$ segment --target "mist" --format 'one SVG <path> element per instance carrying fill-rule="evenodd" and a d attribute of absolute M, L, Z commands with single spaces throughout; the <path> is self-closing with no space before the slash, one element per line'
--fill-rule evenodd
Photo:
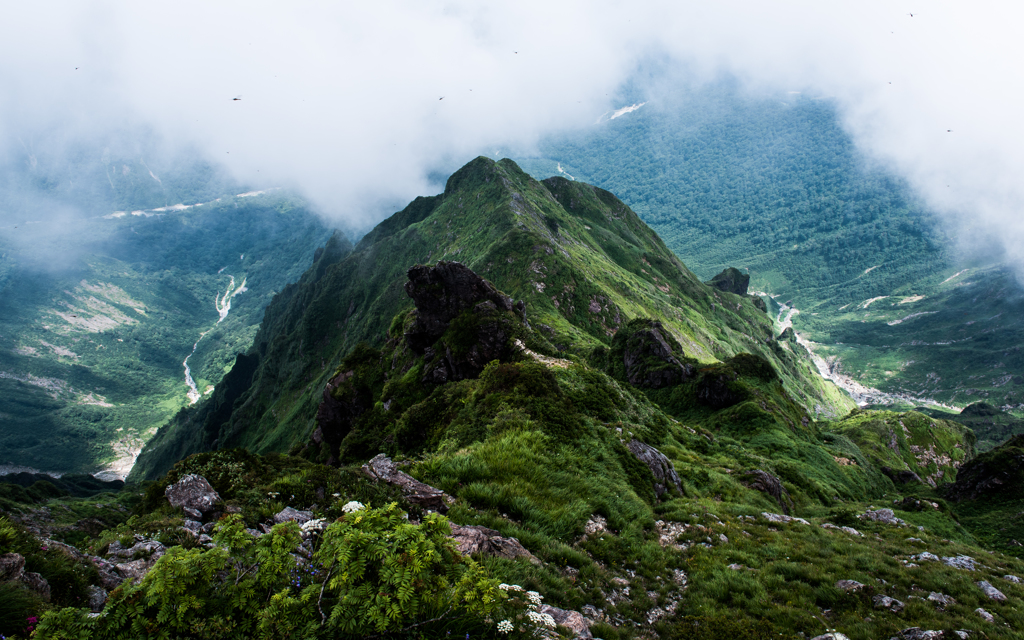
<path fill-rule="evenodd" d="M 352 229 L 366 228 L 416 196 L 438 191 L 437 176 L 495 147 L 527 152 L 546 134 L 592 126 L 602 113 L 622 106 L 622 86 L 651 87 L 683 77 L 694 86 L 728 75 L 761 95 L 791 92 L 834 102 L 844 125 L 865 155 L 906 179 L 967 250 L 1002 257 L 1024 273 L 1024 182 L 1024 129 L 1016 112 L 1024 89 L 1016 63 L 1024 57 L 1024 43 L 1014 31 L 1024 8 L 993 3 L 869 2 L 838 6 L 817 2 L 647 2 L 488 3 L 387 1 L 374 3 L 64 3 L 10 7 L 0 30 L 0 140 L 19 153 L 28 139 L 49 135 L 72 141 L 125 130 L 150 130 L 168 145 L 195 148 L 242 183 L 258 187 L 280 186 L 301 191 L 333 224 Z M 11 223 L 9 210 L 2 210 L 0 228 Z"/>

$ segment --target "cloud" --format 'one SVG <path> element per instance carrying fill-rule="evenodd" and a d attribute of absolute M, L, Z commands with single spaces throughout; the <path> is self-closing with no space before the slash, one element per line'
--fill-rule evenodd
<path fill-rule="evenodd" d="M 127 125 L 153 127 L 169 140 L 196 145 L 248 183 L 300 187 L 333 221 L 362 228 L 413 197 L 436 189 L 429 176 L 491 147 L 526 149 L 547 132 L 591 125 L 599 114 L 615 107 L 616 90 L 652 58 L 705 78 L 730 73 L 757 91 L 792 90 L 834 98 L 848 130 L 865 153 L 907 178 L 929 204 L 965 237 L 997 238 L 1010 260 L 1024 265 L 1024 181 L 1024 129 L 1017 114 L 1024 89 L 1016 65 L 1024 56 L 1024 43 L 1014 31 L 1024 8 L 993 3 L 915 3 L 727 2 L 394 2 L 367 3 L 34 3 L 9 9 L 0 30 L 0 136 L 59 127 L 70 133 L 114 130 Z"/>

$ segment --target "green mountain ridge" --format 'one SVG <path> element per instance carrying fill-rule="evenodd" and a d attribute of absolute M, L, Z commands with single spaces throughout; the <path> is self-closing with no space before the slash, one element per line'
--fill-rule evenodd
<path fill-rule="evenodd" d="M 981 400 L 1020 411 L 1024 390 L 1005 381 L 1024 374 L 1019 321 L 1024 292 L 1009 269 L 957 256 L 952 240 L 908 185 L 863 157 L 843 128 L 832 102 L 802 97 L 756 96 L 724 82 L 671 93 L 629 98 L 625 103 L 646 101 L 642 108 L 580 131 L 552 136 L 540 143 L 537 156 L 513 158 L 538 179 L 563 172 L 614 192 L 636 211 L 699 276 L 707 280 L 726 267 L 738 267 L 751 277 L 750 286 L 801 312 L 793 317 L 794 329 L 813 344 L 816 352 L 856 382 L 877 390 L 873 401 L 910 409 L 926 400 L 961 406 Z"/>
<path fill-rule="evenodd" d="M 609 192 L 559 178 L 537 183 L 510 161 L 496 162 L 480 157 L 452 175 L 442 195 L 419 199 L 363 237 L 349 256 L 337 242 L 330 243 L 298 285 L 268 307 L 266 319 L 247 357 L 258 360 L 251 387 L 230 401 L 235 407 L 226 421 L 220 412 L 214 420 L 186 411 L 154 438 L 133 469 L 132 479 L 156 478 L 184 453 L 201 450 L 180 445 L 202 431 L 205 447 L 243 446 L 257 452 L 287 450 L 308 438 L 322 388 L 342 357 L 359 342 L 380 343 L 380 332 L 403 307 L 409 307 L 402 286 L 406 269 L 415 264 L 447 259 L 462 262 L 526 305 L 529 314 L 547 333 L 547 340 L 570 355 L 582 356 L 595 346 L 609 343 L 616 330 L 634 316 L 658 317 L 675 333 L 689 357 L 708 364 L 745 351 L 763 356 L 775 366 L 789 391 L 813 414 L 838 415 L 852 406 L 841 393 L 823 381 L 793 345 L 775 342 L 771 320 L 749 298 L 722 292 L 701 283 L 629 209 Z"/>
<path fill-rule="evenodd" d="M 43 610 L 35 638 L 115 638 L 150 631 L 191 638 L 275 637 L 567 637 L 699 639 L 768 638 L 1016 638 L 1024 621 L 1024 564 L 1005 531 L 992 535 L 993 518 L 1009 516 L 1016 494 L 987 511 L 983 494 L 1018 476 L 1018 440 L 975 458 L 975 435 L 964 425 L 916 412 L 862 411 L 820 378 L 791 331 L 776 337 L 774 321 L 753 298 L 703 284 L 614 194 L 562 178 L 534 181 L 511 161 L 477 158 L 452 175 L 443 194 L 416 200 L 352 246 L 337 234 L 313 254 L 312 266 L 268 304 L 251 350 L 239 355 L 212 395 L 162 428 L 140 457 L 132 479 L 153 480 L 81 499 L 43 480 L 26 487 L 0 484 L 0 552 L 16 553 L 52 587 L 50 606 L 41 603 L 32 576 L 0 584 L 16 605 L 0 612 L 0 634 Z M 739 292 L 744 279 L 729 271 L 715 284 Z"/>

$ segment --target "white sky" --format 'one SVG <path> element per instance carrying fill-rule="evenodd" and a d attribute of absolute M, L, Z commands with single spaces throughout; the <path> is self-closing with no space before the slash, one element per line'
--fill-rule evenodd
<path fill-rule="evenodd" d="M 0 28 L 0 138 L 58 126 L 70 131 L 104 131 L 135 123 L 149 124 L 172 140 L 196 144 L 246 181 L 298 186 L 331 217 L 360 227 L 386 214 L 381 207 L 432 192 L 426 176 L 433 169 L 499 146 L 524 149 L 545 133 L 592 124 L 598 114 L 621 106 L 609 98 L 643 60 L 658 59 L 707 77 L 729 72 L 757 89 L 834 96 L 848 130 L 866 153 L 906 178 L 963 238 L 994 239 L 1016 265 L 1024 265 L 1024 130 L 1019 113 L 1024 91 L 1024 40 L 1017 32 L 1024 21 L 1024 4 L 1001 2 L 884 1 L 837 2 L 673 1 L 669 2 L 383 1 L 368 3 L 154 2 L 8 3 Z"/>

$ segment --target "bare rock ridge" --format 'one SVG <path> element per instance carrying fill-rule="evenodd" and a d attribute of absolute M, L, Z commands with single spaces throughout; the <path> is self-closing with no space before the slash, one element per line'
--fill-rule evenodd
<path fill-rule="evenodd" d="M 502 322 L 501 312 L 512 313 L 525 322 L 525 304 L 521 301 L 513 304 L 512 299 L 499 291 L 490 283 L 459 262 L 441 262 L 433 267 L 417 265 L 409 269 L 405 291 L 416 305 L 413 324 L 405 334 L 405 341 L 415 354 L 425 354 L 430 362 L 425 369 L 424 382 L 442 383 L 477 377 L 490 360 L 508 360 L 513 354 L 509 340 L 511 332 L 507 322 Z M 461 322 L 453 335 L 449 330 L 458 318 Z M 448 333 L 449 340 L 441 340 Z"/>
<path fill-rule="evenodd" d="M 408 501 L 425 509 L 442 513 L 446 513 L 453 499 L 440 490 L 416 480 L 407 474 L 398 470 L 394 462 L 384 454 L 379 454 L 362 467 L 362 471 L 375 480 L 398 486 Z"/>
<path fill-rule="evenodd" d="M 640 326 L 627 325 L 627 330 L 632 329 L 625 337 L 625 345 L 623 357 L 627 380 L 635 386 L 657 389 L 681 383 L 692 377 L 696 371 L 693 365 L 683 363 L 674 355 L 674 351 L 681 353 L 682 349 L 660 321 L 644 321 Z"/>
<path fill-rule="evenodd" d="M 733 267 L 729 267 L 724 270 L 712 278 L 707 284 L 724 292 L 733 293 L 739 295 L 746 295 L 748 290 L 750 276 Z"/>
<path fill-rule="evenodd" d="M 409 268 L 405 291 L 414 303 L 413 318 L 401 338 L 413 353 L 425 356 L 424 372 L 421 381 L 426 384 L 439 384 L 478 377 L 488 362 L 495 360 L 508 361 L 517 355 L 514 339 L 526 331 L 525 303 L 515 301 L 461 263 L 443 261 L 432 267 L 419 265 Z M 342 441 L 360 416 L 372 407 L 375 399 L 362 392 L 354 370 L 344 370 L 337 373 L 326 385 L 316 415 L 316 427 L 311 438 L 316 446 L 328 445 L 331 453 L 326 463 L 337 464 Z"/>

